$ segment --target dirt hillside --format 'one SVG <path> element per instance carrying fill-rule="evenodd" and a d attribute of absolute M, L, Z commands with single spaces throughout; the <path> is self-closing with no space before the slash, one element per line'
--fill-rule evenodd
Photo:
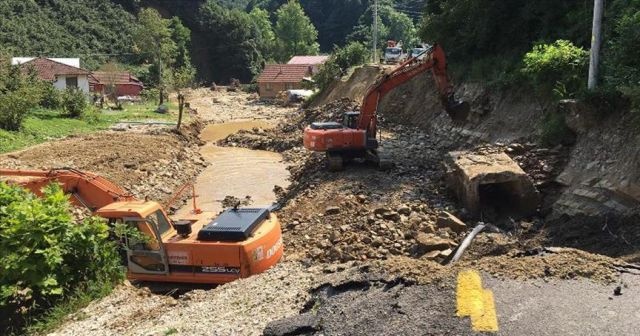
<path fill-rule="evenodd" d="M 640 133 L 634 130 L 632 119 L 628 112 L 620 111 L 604 116 L 592 108 L 579 103 L 571 102 L 554 103 L 538 99 L 526 87 L 506 89 L 493 89 L 477 83 L 462 83 L 456 87 L 457 96 L 471 103 L 472 112 L 468 121 L 462 125 L 453 125 L 440 105 L 431 74 L 427 73 L 417 77 L 394 90 L 381 101 L 379 111 L 387 123 L 415 126 L 438 139 L 439 144 L 453 149 L 485 144 L 512 144 L 535 143 L 539 141 L 539 131 L 546 112 L 558 109 L 564 114 L 568 125 L 577 136 L 574 144 L 526 152 L 537 153 L 558 151 L 566 154 L 558 163 L 563 166 L 553 168 L 552 180 L 547 183 L 555 197 L 547 199 L 552 204 L 553 214 L 547 218 L 556 232 L 555 244 L 566 244 L 596 252 L 622 256 L 626 256 L 631 260 L 640 260 L 629 241 L 630 237 L 640 238 L 640 230 L 630 224 L 636 223 L 640 215 Z M 371 68 L 366 71 L 355 71 L 352 77 L 336 83 L 332 90 L 320 97 L 346 96 L 355 99 L 361 99 L 361 95 L 366 89 L 351 90 L 346 88 L 352 87 L 359 88 L 374 83 L 377 75 Z M 544 160 L 538 160 L 532 167 L 530 163 L 526 169 L 546 170 Z M 578 227 L 582 228 L 586 226 L 580 234 L 568 234 Z M 597 243 L 604 240 L 610 243 L 606 244 Z"/>

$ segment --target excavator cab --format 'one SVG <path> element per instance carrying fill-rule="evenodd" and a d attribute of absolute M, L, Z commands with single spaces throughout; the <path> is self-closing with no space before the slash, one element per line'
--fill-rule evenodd
<path fill-rule="evenodd" d="M 130 274 L 144 274 L 167 275 L 169 271 L 169 266 L 166 247 L 161 238 L 173 232 L 171 222 L 157 202 L 128 201 L 127 202 L 115 202 L 98 210 L 96 214 L 107 219 L 110 225 L 124 224 L 128 231 L 124 238 L 123 251 L 122 255 L 126 257 L 126 266 Z"/>
<path fill-rule="evenodd" d="M 350 111 L 352 112 L 348 112 L 344 113 L 343 125 L 347 128 L 355 129 L 357 128 L 357 124 L 360 113 L 358 112 Z"/>

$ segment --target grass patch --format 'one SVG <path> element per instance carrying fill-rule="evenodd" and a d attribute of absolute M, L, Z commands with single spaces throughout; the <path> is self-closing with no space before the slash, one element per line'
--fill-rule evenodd
<path fill-rule="evenodd" d="M 108 280 L 99 279 L 91 282 L 82 287 L 77 289 L 75 293 L 64 301 L 57 304 L 40 317 L 35 319 L 30 322 L 26 329 L 26 335 L 41 335 L 49 333 L 59 327 L 70 318 L 77 320 L 81 320 L 85 319 L 89 316 L 83 312 L 79 312 L 79 310 L 85 308 L 93 301 L 104 297 L 110 294 L 114 289 L 116 284 Z M 75 317 L 70 315 L 75 313 Z"/>
<path fill-rule="evenodd" d="M 153 103 L 138 103 L 134 104 L 125 104 L 123 110 L 103 110 L 90 117 L 76 119 L 67 117 L 61 110 L 52 110 L 39 108 L 32 111 L 26 119 L 21 130 L 16 132 L 0 130 L 0 154 L 21 149 L 51 140 L 71 135 L 85 134 L 107 129 L 112 125 L 120 121 L 132 121 L 151 120 L 169 122 L 177 122 L 177 105 L 169 102 L 170 113 L 162 114 L 154 112 L 157 106 Z M 184 120 L 188 121 L 189 115 L 185 114 Z"/>

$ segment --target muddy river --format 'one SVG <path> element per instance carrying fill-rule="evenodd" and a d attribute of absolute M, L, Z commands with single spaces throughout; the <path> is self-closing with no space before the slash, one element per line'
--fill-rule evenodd
<path fill-rule="evenodd" d="M 200 148 L 201 154 L 210 164 L 199 176 L 196 181 L 196 192 L 198 196 L 198 207 L 205 211 L 212 211 L 217 212 L 223 210 L 220 201 L 228 195 L 241 198 L 249 195 L 254 202 L 250 205 L 259 207 L 271 205 L 275 200 L 273 189 L 275 185 L 285 188 L 290 184 L 288 180 L 289 174 L 282 160 L 282 156 L 278 153 L 240 148 L 222 147 L 215 145 L 215 142 L 241 130 L 251 129 L 255 127 L 266 129 L 274 126 L 265 121 L 237 121 L 220 124 L 209 125 L 201 132 L 201 138 L 208 143 Z M 191 206 L 184 206 L 177 215 L 186 215 L 191 211 Z"/>

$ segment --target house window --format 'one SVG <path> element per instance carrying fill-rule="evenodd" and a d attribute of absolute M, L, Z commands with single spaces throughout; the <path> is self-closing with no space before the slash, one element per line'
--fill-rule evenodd
<path fill-rule="evenodd" d="M 267 90 L 265 91 L 270 91 L 272 90 L 272 86 L 271 83 L 266 83 L 265 89 Z"/>
<path fill-rule="evenodd" d="M 292 83 L 286 83 L 285 86 L 285 90 L 295 89 L 294 88 L 294 84 Z"/>
<path fill-rule="evenodd" d="M 76 77 L 66 77 L 66 87 L 69 88 L 77 88 L 78 86 L 78 78 Z"/>

